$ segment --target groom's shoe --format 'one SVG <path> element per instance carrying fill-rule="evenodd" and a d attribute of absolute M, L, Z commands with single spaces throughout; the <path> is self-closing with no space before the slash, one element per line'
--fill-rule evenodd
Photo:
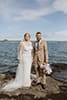
<path fill-rule="evenodd" d="M 45 89 L 47 88 L 46 84 L 41 84 L 42 88 Z"/>
<path fill-rule="evenodd" d="M 31 84 L 32 86 L 36 86 L 41 84 L 41 82 L 36 80 L 33 80 Z"/>
<path fill-rule="evenodd" d="M 36 86 L 37 84 L 36 80 L 34 80 L 31 82 L 31 86 Z"/>

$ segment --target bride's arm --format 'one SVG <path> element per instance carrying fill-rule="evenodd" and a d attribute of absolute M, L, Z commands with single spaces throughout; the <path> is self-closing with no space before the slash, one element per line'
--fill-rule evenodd
<path fill-rule="evenodd" d="M 23 43 L 21 43 L 19 44 L 18 53 L 18 60 L 20 64 L 22 60 L 22 55 L 23 47 Z"/>
<path fill-rule="evenodd" d="M 31 54 L 32 56 L 32 63 L 34 59 L 33 56 L 34 56 L 33 51 L 34 51 L 33 48 L 33 44 L 31 42 L 32 48 Z"/>

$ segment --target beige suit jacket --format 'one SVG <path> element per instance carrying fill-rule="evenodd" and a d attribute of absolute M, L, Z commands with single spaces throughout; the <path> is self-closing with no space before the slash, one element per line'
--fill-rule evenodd
<path fill-rule="evenodd" d="M 48 63 L 48 53 L 47 44 L 45 40 L 40 40 L 39 45 L 39 50 L 37 47 L 37 41 L 34 42 L 33 53 L 33 60 L 36 65 L 38 62 L 39 65 L 43 63 Z"/>

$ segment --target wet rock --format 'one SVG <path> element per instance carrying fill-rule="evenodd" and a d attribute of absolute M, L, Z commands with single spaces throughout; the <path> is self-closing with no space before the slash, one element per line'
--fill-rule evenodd
<path fill-rule="evenodd" d="M 52 64 L 51 65 L 51 66 L 53 70 L 53 72 L 65 70 L 67 70 L 67 64 L 59 63 L 54 63 Z"/>
<path fill-rule="evenodd" d="M 16 90 L 10 92 L 0 91 L 0 100 L 63 100 L 67 100 L 67 83 L 66 83 L 59 81 L 58 81 L 51 76 L 47 76 L 47 85 L 46 83 L 47 87 L 44 89 L 43 90 L 40 84 L 36 86 L 32 86 L 29 88 L 20 88 Z M 0 88 L 1 88 L 3 84 L 7 84 L 10 80 L 15 78 L 15 73 L 11 72 L 6 72 L 8 73 L 0 74 Z M 66 69 L 66 65 L 65 64 L 65 68 L 63 68 L 63 65 L 62 67 L 59 65 L 53 65 L 55 64 L 51 65 L 56 67 L 53 68 L 55 73 L 56 70 L 57 72 L 59 68 L 60 71 L 60 69 Z M 63 98 L 64 96 L 64 99 Z"/>

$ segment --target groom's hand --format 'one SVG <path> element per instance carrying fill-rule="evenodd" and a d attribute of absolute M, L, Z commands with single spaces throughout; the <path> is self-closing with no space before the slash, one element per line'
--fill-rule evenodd
<path fill-rule="evenodd" d="M 43 64 L 48 64 L 48 62 L 44 62 Z"/>
<path fill-rule="evenodd" d="M 34 62 L 31 63 L 34 64 Z"/>
<path fill-rule="evenodd" d="M 35 61 L 33 57 L 32 60 L 32 64 L 35 64 Z"/>

